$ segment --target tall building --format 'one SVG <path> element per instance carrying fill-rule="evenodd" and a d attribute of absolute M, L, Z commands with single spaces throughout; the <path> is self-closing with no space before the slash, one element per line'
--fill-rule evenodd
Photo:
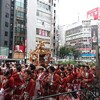
<path fill-rule="evenodd" d="M 37 44 L 41 41 L 44 41 L 45 42 L 45 46 L 46 48 L 52 50 L 50 51 L 54 51 L 55 43 L 54 45 L 55 39 L 54 41 L 55 37 L 55 36 L 57 32 L 56 29 L 57 31 L 57 9 L 56 11 L 58 0 L 28 0 L 28 4 L 27 17 L 27 53 L 31 52 L 30 51 L 30 50 L 34 50 L 35 49 Z M 29 56 L 28 54 L 27 56 Z"/>
<path fill-rule="evenodd" d="M 11 58 L 24 59 L 25 51 L 25 44 L 27 29 L 26 25 L 27 21 L 26 15 L 27 13 L 27 0 L 0 0 L 0 53 L 1 57 Z"/>
<path fill-rule="evenodd" d="M 24 53 L 26 53 L 25 48 L 25 44 L 26 46 L 25 41 L 27 37 L 27 0 L 13 0 L 11 4 L 12 4 L 11 10 L 12 14 L 11 12 L 12 16 L 11 14 L 12 17 L 14 14 L 14 18 L 10 17 L 13 19 L 10 19 L 11 21 L 10 20 L 11 24 L 11 29 L 10 29 L 12 32 L 10 32 L 11 34 L 10 36 L 12 36 L 12 33 L 13 31 L 13 39 L 10 43 L 11 43 L 10 46 L 12 43 L 12 49 L 13 47 L 14 51 L 13 57 L 16 58 L 23 58 L 23 60 L 26 54 Z"/>
<path fill-rule="evenodd" d="M 0 59 L 5 58 L 9 57 L 8 56 L 9 50 L 9 41 L 10 27 L 10 11 L 11 1 L 9 0 L 0 0 Z"/>
<path fill-rule="evenodd" d="M 65 36 L 65 45 L 70 46 L 78 47 L 76 48 L 79 50 L 83 52 L 81 53 L 90 53 L 92 49 L 91 40 L 91 20 L 83 20 L 82 22 L 74 23 L 69 26 L 66 27 Z"/>

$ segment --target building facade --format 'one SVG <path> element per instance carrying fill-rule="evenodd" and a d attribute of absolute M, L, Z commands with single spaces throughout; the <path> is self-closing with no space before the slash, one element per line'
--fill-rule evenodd
<path fill-rule="evenodd" d="M 10 8 L 11 4 L 10 0 L 0 0 L 0 59 L 4 58 L 8 58 L 9 52 L 9 35 L 10 31 L 9 33 L 10 29 Z"/>
<path fill-rule="evenodd" d="M 48 49 L 52 50 L 54 53 L 54 49 L 53 49 L 55 45 L 54 44 L 55 39 L 54 37 L 56 32 L 57 24 L 56 18 L 57 16 L 56 7 L 57 9 L 57 4 L 58 0 L 28 0 L 28 4 L 27 17 L 27 53 L 31 52 L 30 51 L 30 50 L 34 50 L 36 48 L 37 44 L 39 44 L 40 41 L 44 41 L 45 43 L 45 47 Z M 27 56 L 29 56 L 28 54 Z"/>
<path fill-rule="evenodd" d="M 13 12 L 13 8 L 12 11 L 13 13 L 12 14 L 14 14 L 13 22 L 11 18 L 11 21 L 12 23 L 10 24 L 14 27 L 10 27 L 14 30 L 11 31 L 13 31 L 13 42 L 12 47 L 14 50 L 14 56 L 13 54 L 14 58 L 24 58 L 25 57 L 26 49 L 25 51 L 26 47 L 26 46 L 25 42 L 27 37 L 27 0 L 15 0 L 14 7 L 14 12 Z M 13 6 L 13 5 L 11 2 L 12 6 Z M 10 42 L 11 44 L 12 42 L 12 41 Z"/>
<path fill-rule="evenodd" d="M 81 53 L 87 53 L 91 52 L 92 47 L 91 42 L 91 20 L 83 20 L 82 22 L 74 23 L 71 25 L 66 27 L 65 36 L 65 45 L 68 46 L 74 46 L 79 50 L 83 52 Z"/>
<path fill-rule="evenodd" d="M 6 56 L 6 58 L 11 58 L 24 59 L 25 51 L 25 41 L 27 32 L 26 23 L 27 19 L 26 21 L 27 7 L 27 0 L 0 0 L 0 55 L 3 56 L 1 57 Z"/>

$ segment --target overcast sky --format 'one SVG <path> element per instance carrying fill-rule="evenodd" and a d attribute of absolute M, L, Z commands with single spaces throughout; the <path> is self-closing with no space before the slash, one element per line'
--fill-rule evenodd
<path fill-rule="evenodd" d="M 70 24 L 74 22 L 77 22 L 78 20 L 78 15 L 80 20 L 87 18 L 86 17 L 86 15 L 87 11 L 88 11 L 94 8 L 99 7 L 100 7 L 100 0 L 59 0 L 59 24 L 61 25 Z"/>

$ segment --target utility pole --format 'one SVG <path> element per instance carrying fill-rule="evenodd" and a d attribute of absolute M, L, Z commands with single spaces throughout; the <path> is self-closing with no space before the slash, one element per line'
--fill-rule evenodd
<path fill-rule="evenodd" d="M 100 32 L 99 27 L 100 23 L 99 25 L 99 19 L 98 22 L 98 29 L 97 40 L 96 53 L 96 78 L 97 76 L 99 83 L 100 81 L 100 49 L 99 36 L 100 33 L 98 32 Z"/>

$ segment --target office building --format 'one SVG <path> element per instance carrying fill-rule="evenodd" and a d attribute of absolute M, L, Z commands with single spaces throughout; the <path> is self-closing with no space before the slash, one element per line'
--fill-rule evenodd
<path fill-rule="evenodd" d="M 27 34 L 27 28 L 26 26 L 27 20 L 26 16 L 27 12 L 27 0 L 0 0 L 0 53 L 1 59 L 3 56 L 4 60 L 6 58 L 11 58 L 24 59 L 25 51 L 25 42 Z"/>
<path fill-rule="evenodd" d="M 87 53 L 91 52 L 92 47 L 91 42 L 91 20 L 84 20 L 81 22 L 74 23 L 69 26 L 66 27 L 65 36 L 65 45 L 68 46 L 74 46 L 83 53 Z"/>
<path fill-rule="evenodd" d="M 55 52 L 55 36 L 57 32 L 57 24 L 58 26 L 57 17 L 57 10 L 56 10 L 57 8 L 58 0 L 28 0 L 28 1 L 27 5 L 28 3 L 27 18 L 27 57 L 29 57 L 29 54 L 30 50 L 34 50 L 36 48 L 37 44 L 39 44 L 40 41 L 44 41 L 45 42 L 45 46 L 46 48 L 51 50 L 54 54 Z"/>

